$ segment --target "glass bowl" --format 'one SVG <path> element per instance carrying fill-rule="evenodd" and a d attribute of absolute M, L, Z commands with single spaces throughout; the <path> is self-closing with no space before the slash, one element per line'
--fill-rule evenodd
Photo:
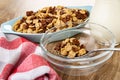
<path fill-rule="evenodd" d="M 76 37 L 81 41 L 79 42 L 83 44 L 87 47 L 86 48 L 88 51 L 91 50 L 98 48 L 114 48 L 115 46 L 115 38 L 111 31 L 110 31 L 105 27 L 101 25 L 89 22 L 84 25 L 84 27 L 74 28 L 66 30 L 58 31 L 59 32 L 54 32 L 54 34 L 50 33 L 56 28 L 52 28 L 46 32 L 46 33 L 42 35 L 42 37 L 40 41 L 40 45 L 44 54 L 45 59 L 50 62 L 53 68 L 59 71 L 69 75 L 76 76 L 86 75 L 91 73 L 97 70 L 113 55 L 113 51 L 101 51 L 84 55 L 79 57 L 71 58 L 73 59 L 69 58 L 63 57 L 53 54 L 54 50 L 55 44 L 60 41 L 71 37 Z"/>

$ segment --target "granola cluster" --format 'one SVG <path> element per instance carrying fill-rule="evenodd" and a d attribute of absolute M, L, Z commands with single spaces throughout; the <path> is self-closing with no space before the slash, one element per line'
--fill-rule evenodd
<path fill-rule="evenodd" d="M 42 9 L 37 11 L 38 12 L 28 11 L 26 12 L 26 16 L 22 17 L 22 19 L 18 20 L 13 26 L 13 30 L 17 32 L 26 33 L 43 33 L 47 30 L 53 27 L 56 27 L 56 30 L 54 31 L 58 31 L 66 28 L 70 28 L 75 26 L 83 22 L 88 18 L 89 14 L 90 13 L 86 10 L 82 9 L 73 9 L 61 6 L 55 6 L 53 7 L 46 7 Z"/>
<path fill-rule="evenodd" d="M 53 49 L 58 50 L 56 51 L 60 53 L 58 54 L 62 56 L 67 56 L 69 58 L 73 58 L 81 56 L 87 53 L 87 51 L 84 45 L 81 44 L 80 46 L 80 41 L 78 39 L 74 38 L 69 38 L 67 39 L 66 39 L 60 43 L 56 45 L 57 46 Z"/>

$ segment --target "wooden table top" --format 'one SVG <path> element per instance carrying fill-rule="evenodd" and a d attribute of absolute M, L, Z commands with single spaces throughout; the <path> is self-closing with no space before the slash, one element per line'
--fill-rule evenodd
<path fill-rule="evenodd" d="M 120 80 L 120 61 L 119 63 L 120 57 L 120 52 L 115 51 L 114 53 L 116 53 L 105 63 L 106 64 L 97 71 L 89 75 L 85 76 L 78 76 L 76 77 L 63 74 L 59 72 L 58 73 L 63 80 Z M 24 13 L 28 10 L 35 8 L 36 5 L 32 5 L 32 4 L 32 0 L 24 0 L 25 1 L 21 0 L 0 0 L 0 24 L 4 22 L 19 16 L 24 15 L 26 14 Z M 41 1 L 40 4 L 41 6 L 42 4 L 42 1 L 41 0 L 37 0 L 39 1 Z M 120 45 L 118 46 L 116 47 L 120 47 Z M 36 0 L 33 0 L 34 1 L 36 1 Z M 30 2 L 31 2 L 31 3 L 27 3 Z"/>

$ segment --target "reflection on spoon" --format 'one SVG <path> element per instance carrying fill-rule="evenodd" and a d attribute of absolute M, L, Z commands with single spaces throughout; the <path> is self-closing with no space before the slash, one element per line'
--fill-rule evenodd
<path fill-rule="evenodd" d="M 94 52 L 103 51 L 120 51 L 120 48 L 103 48 L 99 49 L 96 49 L 92 50 L 85 54 L 90 54 Z"/>

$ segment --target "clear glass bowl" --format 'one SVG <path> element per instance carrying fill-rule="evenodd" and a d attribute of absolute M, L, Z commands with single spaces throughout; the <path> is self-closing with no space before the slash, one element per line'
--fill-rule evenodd
<path fill-rule="evenodd" d="M 84 44 L 86 47 L 86 48 L 88 51 L 96 48 L 114 48 L 115 46 L 115 38 L 111 31 L 110 31 L 106 28 L 105 27 L 98 24 L 92 23 L 87 23 L 82 27 L 75 28 L 64 30 L 62 30 L 57 32 L 51 33 L 56 28 L 53 28 L 46 32 L 42 37 L 40 41 L 40 45 L 44 54 L 45 59 L 47 59 L 52 65 L 53 68 L 57 70 L 64 73 L 69 75 L 76 76 L 86 75 L 91 73 L 97 70 L 112 56 L 113 52 L 114 51 L 105 51 L 97 52 L 89 54 L 83 55 L 85 56 L 77 57 L 72 59 L 64 57 L 59 56 L 52 53 L 52 51 L 55 45 L 55 43 L 61 40 L 63 40 L 67 38 L 73 37 L 77 37 L 80 41 L 80 43 Z"/>

